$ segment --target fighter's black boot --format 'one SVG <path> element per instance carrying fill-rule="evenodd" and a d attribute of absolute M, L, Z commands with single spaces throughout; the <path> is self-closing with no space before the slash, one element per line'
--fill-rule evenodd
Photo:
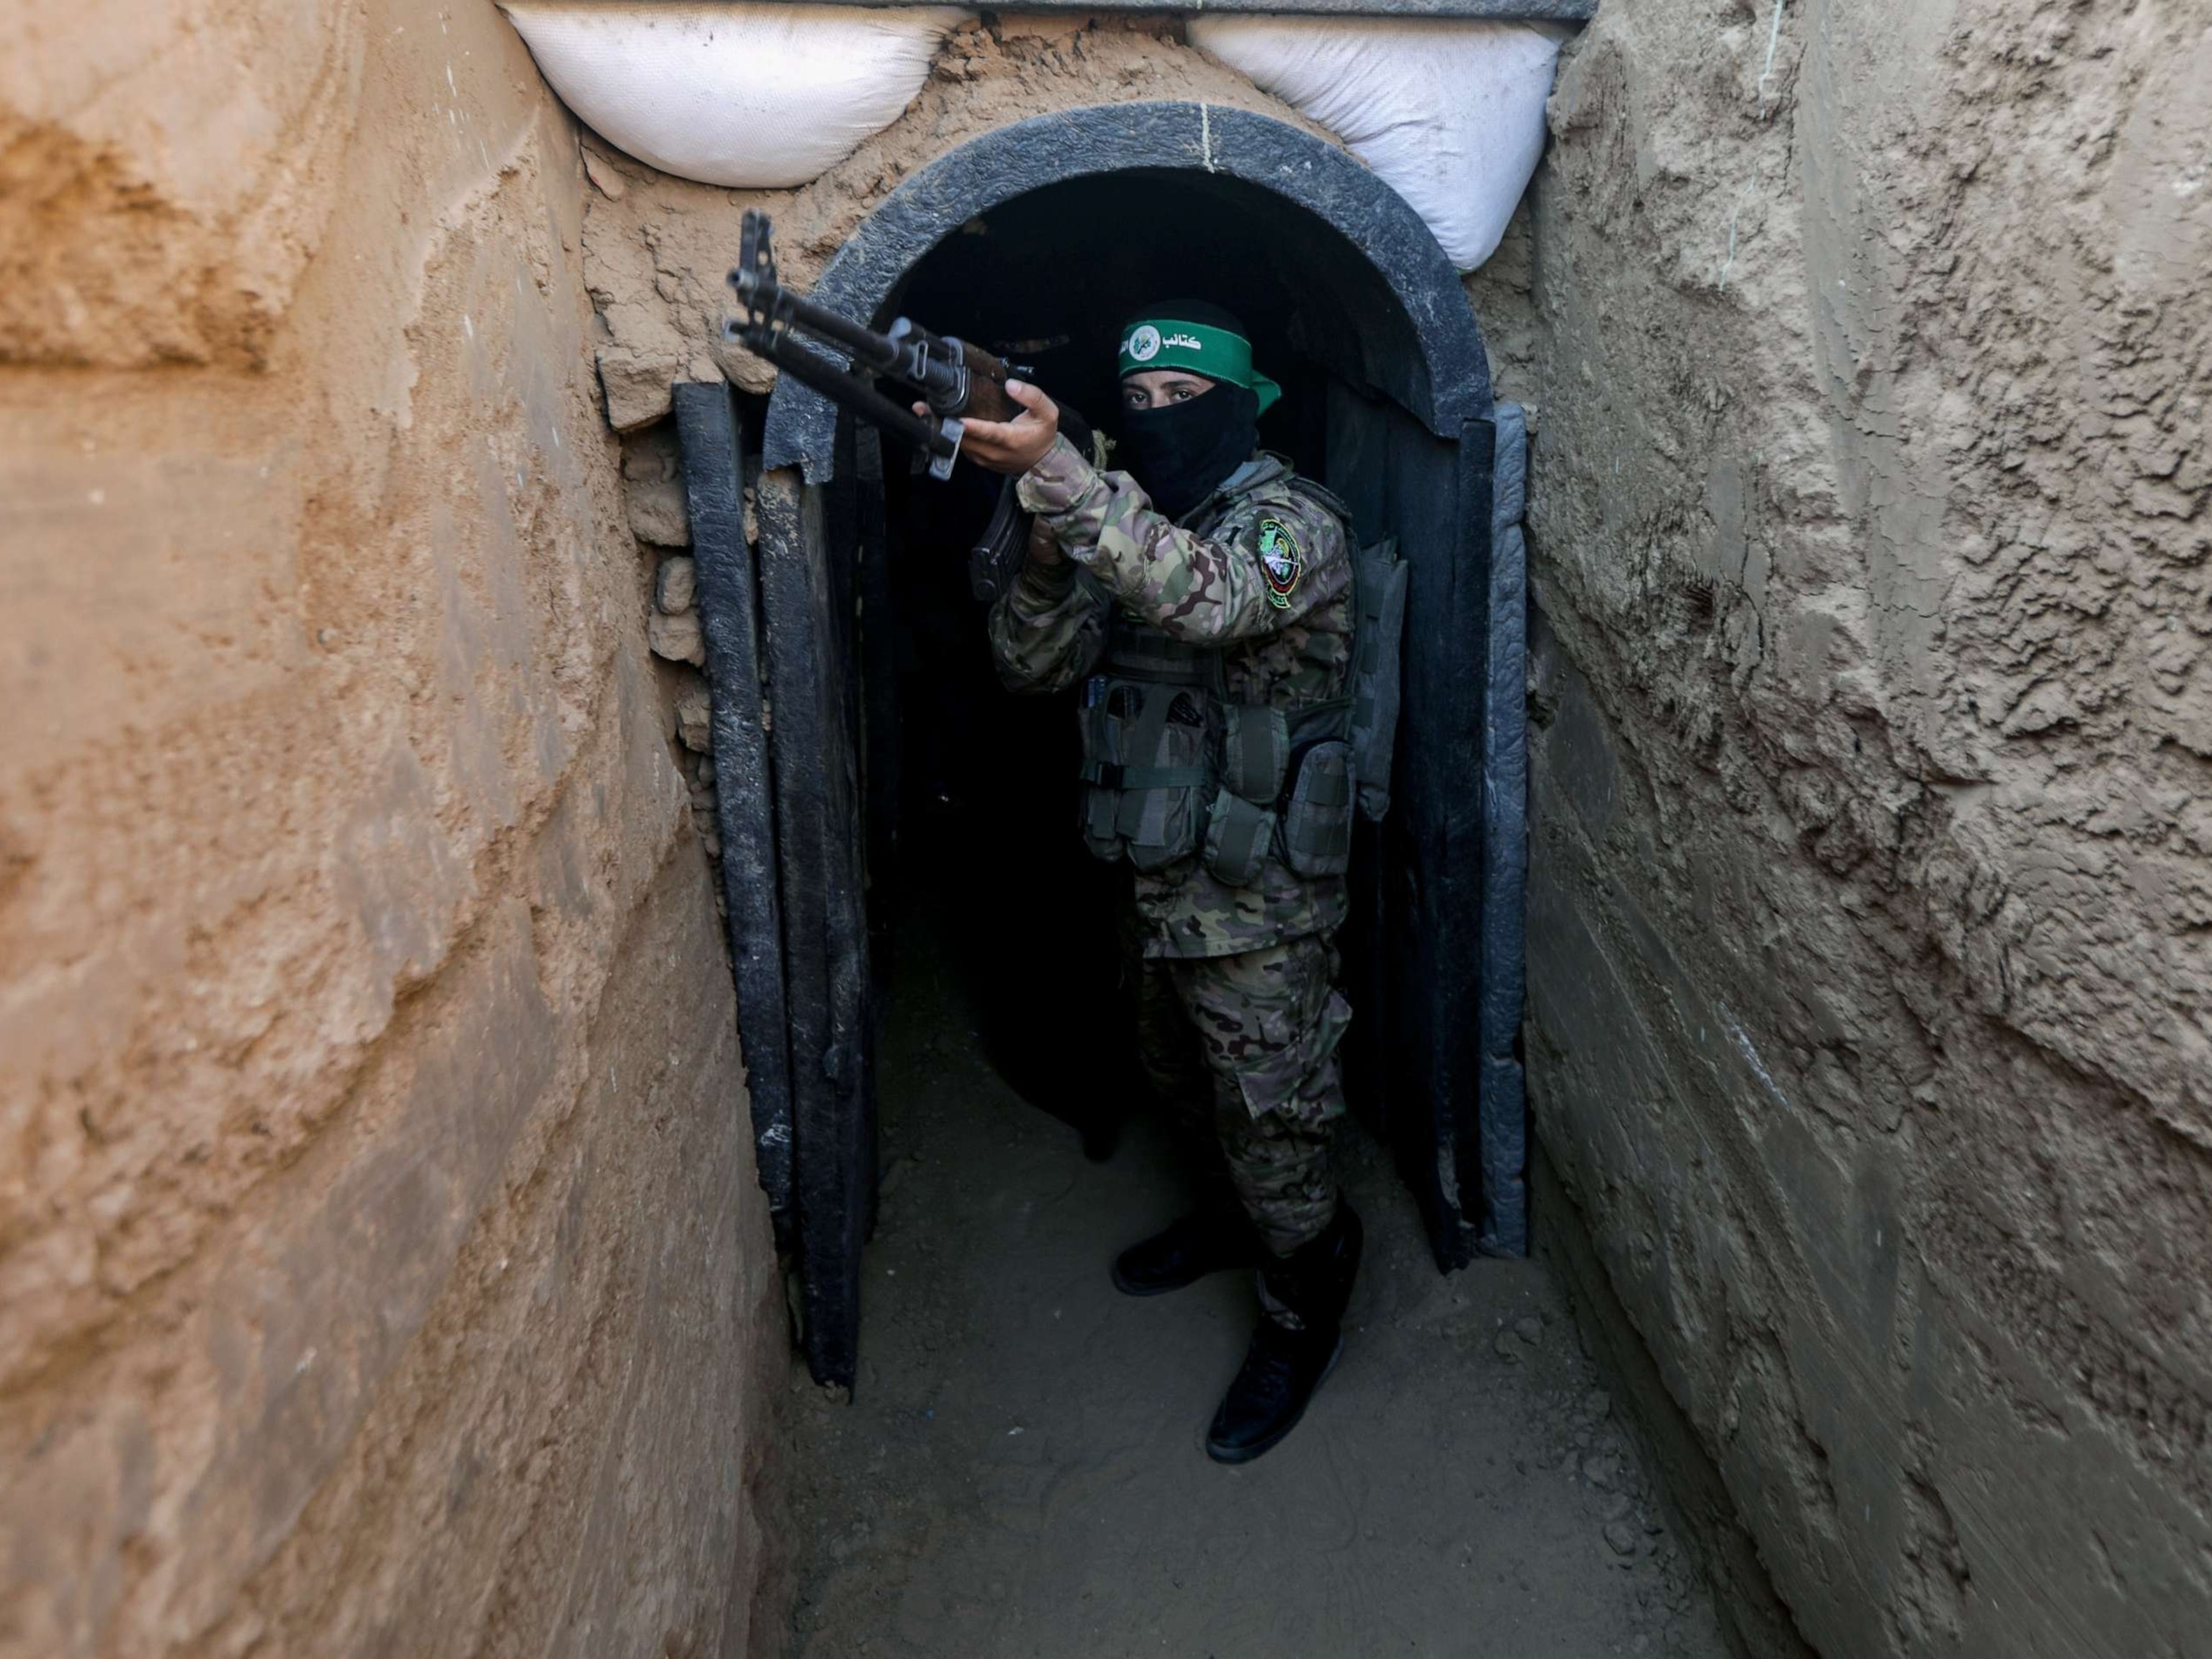
<path fill-rule="evenodd" d="M 1255 1460 L 1289 1435 L 1341 1352 L 1341 1323 L 1357 1272 L 1364 1237 L 1361 1221 L 1342 1198 L 1328 1231 L 1285 1258 L 1268 1257 L 1261 1268 L 1267 1296 L 1296 1320 L 1296 1327 L 1263 1312 L 1241 1367 L 1214 1416 L 1206 1443 L 1210 1458 L 1231 1465 Z"/>
<path fill-rule="evenodd" d="M 1202 1202 L 1197 1210 L 1172 1222 L 1164 1231 L 1126 1249 L 1113 1262 L 1111 1275 L 1115 1288 L 1130 1296 L 1148 1297 L 1181 1289 L 1211 1273 L 1232 1268 L 1258 1266 L 1267 1253 L 1233 1194 L 1225 1193 Z"/>

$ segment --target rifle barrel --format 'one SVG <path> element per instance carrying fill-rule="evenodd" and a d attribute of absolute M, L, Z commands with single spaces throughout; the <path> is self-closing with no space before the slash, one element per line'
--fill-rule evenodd
<path fill-rule="evenodd" d="M 793 378 L 851 410 L 857 417 L 876 423 L 934 457 L 951 457 L 957 449 L 936 424 L 890 399 L 861 378 L 835 368 L 787 336 L 769 337 L 769 349 L 761 352 Z"/>
<path fill-rule="evenodd" d="M 769 313 L 848 348 L 858 361 L 874 371 L 889 371 L 898 367 L 900 354 L 895 343 L 885 336 L 852 321 L 817 303 L 779 288 Z"/>

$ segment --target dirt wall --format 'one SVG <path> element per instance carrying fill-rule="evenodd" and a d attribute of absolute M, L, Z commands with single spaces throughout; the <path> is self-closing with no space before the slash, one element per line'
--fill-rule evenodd
<path fill-rule="evenodd" d="M 751 1162 L 726 957 L 644 633 L 643 584 L 592 368 L 594 313 L 579 271 L 584 183 L 575 131 L 494 9 L 407 0 L 308 7 L 223 0 L 122 8 L 34 0 L 0 64 L 0 1654 L 741 1653 L 781 1626 L 751 1601 L 774 1553 L 769 1401 L 787 1354 L 780 1287 Z"/>
<path fill-rule="evenodd" d="M 1607 6 L 1562 66 L 1507 382 L 1542 405 L 1530 516 L 1538 605 L 1529 1060 L 1539 1129 L 1660 1372 L 1722 1474 L 1802 1632 L 1826 1654 L 2185 1655 L 2212 1625 L 2212 465 L 2204 418 L 2212 382 L 2212 40 L 2201 8 L 2167 3 L 1650 3 Z"/>

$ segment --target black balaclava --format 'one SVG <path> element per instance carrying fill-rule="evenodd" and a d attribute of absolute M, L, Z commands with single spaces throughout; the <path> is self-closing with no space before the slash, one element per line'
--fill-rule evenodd
<path fill-rule="evenodd" d="M 1121 412 L 1123 450 L 1127 469 L 1162 514 L 1177 520 L 1202 504 L 1257 448 L 1258 397 L 1251 389 L 1218 382 L 1211 391 L 1186 403 L 1146 410 L 1126 409 Z"/>
<path fill-rule="evenodd" d="M 1277 389 L 1249 371 L 1249 335 L 1235 314 L 1204 301 L 1182 298 L 1150 307 L 1139 316 L 1158 320 L 1150 339 L 1155 354 L 1144 358 L 1151 367 L 1185 368 L 1213 381 L 1212 389 L 1188 403 L 1147 410 L 1121 410 L 1122 461 L 1161 513 L 1179 519 L 1201 505 L 1258 448 L 1256 422 L 1263 401 L 1255 387 L 1206 370 L 1210 365 L 1197 356 L 1176 349 L 1174 320 L 1239 337 L 1230 343 L 1243 354 L 1240 377 L 1267 386 L 1271 402 Z M 1134 365 L 1125 343 L 1122 362 L 1125 373 Z"/>

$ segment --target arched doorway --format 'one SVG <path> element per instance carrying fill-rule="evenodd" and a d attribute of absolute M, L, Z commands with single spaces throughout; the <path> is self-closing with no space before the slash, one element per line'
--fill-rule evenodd
<path fill-rule="evenodd" d="M 1494 414 L 1480 334 L 1453 269 L 1411 208 L 1350 156 L 1285 122 L 1199 103 L 1097 106 L 1035 118 L 975 139 L 905 181 L 836 252 L 812 294 L 846 315 L 883 322 L 912 291 L 937 307 L 1044 296 L 1030 311 L 1054 339 L 1146 298 L 1159 262 L 1133 258 L 1126 283 L 1055 281 L 1048 264 L 1019 284 L 1018 257 L 983 247 L 1071 246 L 1039 228 L 1131 222 L 1126 241 L 1200 260 L 1238 290 L 1269 362 L 1293 386 L 1276 430 L 1262 434 L 1346 498 L 1365 540 L 1394 534 L 1413 571 L 1395 807 L 1380 829 L 1363 824 L 1345 954 L 1357 1018 L 1346 1059 L 1355 1110 L 1389 1141 L 1421 1206 L 1439 1267 L 1525 1249 L 1521 1079 L 1516 1048 L 1521 995 L 1522 578 L 1517 557 L 1492 558 Z M 850 1383 L 859 1328 L 859 1263 L 874 1194 L 870 908 L 895 830 L 896 682 L 883 628 L 897 549 L 898 462 L 875 437 L 788 381 L 774 393 L 762 436 L 757 556 L 750 562 L 732 513 L 735 428 L 721 387 L 678 388 L 714 700 L 732 936 L 764 1179 L 801 1271 L 805 1349 L 818 1379 Z M 952 332 L 971 325 L 938 309 L 922 319 Z M 773 717 L 759 739 L 761 684 Z"/>

